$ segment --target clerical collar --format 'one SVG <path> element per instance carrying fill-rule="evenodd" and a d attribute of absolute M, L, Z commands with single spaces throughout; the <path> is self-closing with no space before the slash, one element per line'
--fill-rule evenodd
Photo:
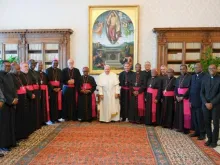
<path fill-rule="evenodd" d="M 152 71 L 150 70 L 144 70 L 147 72 Z"/>
<path fill-rule="evenodd" d="M 212 79 L 215 78 L 215 77 L 217 74 L 213 75 L 214 76 L 210 75 L 210 76 Z"/>
<path fill-rule="evenodd" d="M 200 73 L 196 73 L 197 77 L 202 73 L 204 72 L 198 72 Z"/>

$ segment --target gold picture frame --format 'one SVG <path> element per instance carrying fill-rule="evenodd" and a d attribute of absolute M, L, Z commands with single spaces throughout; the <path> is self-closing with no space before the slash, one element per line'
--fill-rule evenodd
<path fill-rule="evenodd" d="M 110 65 L 112 71 L 118 74 L 123 70 L 123 65 L 126 61 L 131 64 L 133 69 L 138 60 L 138 50 L 139 28 L 139 5 L 134 5 L 132 6 L 89 6 L 89 65 L 91 74 L 98 74 L 102 73 L 105 65 Z"/>

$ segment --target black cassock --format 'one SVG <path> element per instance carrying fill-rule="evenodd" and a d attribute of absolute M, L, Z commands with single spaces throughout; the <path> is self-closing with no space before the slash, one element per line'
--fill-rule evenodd
<path fill-rule="evenodd" d="M 47 103 L 49 104 L 49 98 L 48 83 L 48 79 L 46 73 L 42 72 L 38 72 L 40 80 L 40 99 L 41 97 L 40 102 L 40 110 L 39 119 L 41 124 L 42 124 L 49 121 L 50 119 L 49 105 L 48 106 L 47 108 Z"/>
<path fill-rule="evenodd" d="M 124 71 L 119 74 L 119 83 L 120 81 L 119 85 L 121 86 L 120 95 L 120 115 L 123 120 L 126 120 L 124 119 L 128 118 L 128 113 L 130 105 L 131 93 L 130 89 L 131 83 L 131 77 L 133 73 L 132 71 L 126 72 Z"/>
<path fill-rule="evenodd" d="M 20 75 L 12 74 L 11 73 L 14 83 L 15 87 L 16 87 L 18 98 L 18 104 L 16 105 L 15 120 L 15 130 L 16 140 L 24 139 L 28 137 L 30 132 L 29 131 L 28 127 L 29 123 L 29 104 L 27 96 L 27 92 L 24 86 L 23 85 L 22 81 L 20 77 Z"/>
<path fill-rule="evenodd" d="M 179 76 L 176 80 L 175 91 L 175 95 L 177 96 L 185 98 L 183 99 L 188 99 L 189 97 L 189 90 L 191 82 L 191 75 L 187 73 L 187 74 Z M 186 130 L 184 128 L 184 105 L 183 101 L 178 102 L 177 100 L 176 103 L 176 108 L 174 118 L 174 129 L 175 127 L 178 131 L 182 131 Z M 184 94 L 178 94 L 178 88 L 188 88 L 188 91 Z M 198 96 L 199 98 L 199 93 Z"/>
<path fill-rule="evenodd" d="M 73 68 L 71 71 L 69 68 L 66 68 L 62 70 L 63 86 L 63 106 L 64 118 L 68 120 L 78 120 L 77 108 L 78 94 L 79 82 L 79 78 L 80 80 L 81 75 L 78 69 L 77 68 Z M 68 81 L 71 79 L 74 79 L 74 85 L 68 85 Z"/>
<path fill-rule="evenodd" d="M 146 86 L 148 91 L 148 88 L 157 89 L 158 91 L 156 97 L 154 98 L 158 101 L 156 105 L 156 121 L 154 122 L 152 122 L 152 111 L 153 105 L 152 107 L 154 101 L 152 97 L 153 96 L 152 93 L 148 92 L 146 92 L 146 110 L 145 117 L 146 121 L 145 124 L 148 125 L 155 124 L 160 125 L 161 121 L 161 106 L 162 90 L 162 81 L 160 77 L 158 76 L 154 77 L 151 77 L 148 81 Z"/>
<path fill-rule="evenodd" d="M 35 116 L 34 120 L 35 124 L 35 128 L 38 129 L 40 128 L 42 123 L 41 120 L 41 115 L 42 117 L 41 112 L 41 101 L 40 99 L 41 93 L 39 85 L 40 85 L 40 78 L 38 72 L 34 70 L 31 69 L 30 68 L 28 73 L 32 79 L 34 90 L 35 97 L 34 101 L 33 105 L 34 103 L 34 116 Z"/>
<path fill-rule="evenodd" d="M 176 78 L 174 77 L 169 78 L 167 77 L 168 78 L 163 78 L 163 97 L 162 101 L 161 118 L 161 125 L 165 127 L 172 128 L 173 124 L 175 108 L 175 96 L 171 94 L 174 94 L 174 89 L 175 89 Z"/>
<path fill-rule="evenodd" d="M 50 68 L 46 69 L 46 73 L 48 80 L 49 95 L 50 97 L 49 101 L 50 113 L 50 120 L 53 122 L 57 121 L 61 116 L 62 108 L 63 107 L 59 106 L 58 96 L 59 94 L 62 95 L 61 92 L 56 92 L 52 89 L 57 88 L 63 89 L 62 88 L 62 74 L 61 69 L 57 68 L 55 69 L 52 67 L 48 67 Z M 61 104 L 61 99 L 60 102 Z"/>
<path fill-rule="evenodd" d="M 15 105 L 12 105 L 13 100 L 16 98 L 17 98 L 16 89 L 14 85 L 13 80 L 11 74 L 7 73 L 3 71 L 0 71 L 0 83 L 1 89 L 5 98 L 5 102 L 3 106 L 0 110 L 0 148 L 6 148 L 11 147 L 16 145 L 15 128 L 15 113 L 16 109 Z"/>
<path fill-rule="evenodd" d="M 144 70 L 145 71 L 141 71 L 144 73 L 145 77 L 146 84 L 148 81 L 151 77 L 151 70 L 148 71 Z"/>
<path fill-rule="evenodd" d="M 21 72 L 19 76 L 21 81 L 22 81 L 22 84 L 26 87 L 27 95 L 27 100 L 28 112 L 25 114 L 27 114 L 27 118 L 25 122 L 27 127 L 28 134 L 30 134 L 35 131 L 36 127 L 36 115 L 35 117 L 36 113 L 33 111 L 35 110 L 34 105 L 35 107 L 34 103 L 34 99 L 32 99 L 32 94 L 34 94 L 32 78 L 33 77 L 29 74 L 28 74 Z M 32 89 L 30 88 L 31 86 L 32 88 Z"/>
<path fill-rule="evenodd" d="M 92 76 L 86 76 L 88 77 L 82 76 L 81 76 L 79 81 L 78 94 L 78 118 L 82 120 L 80 121 L 91 121 L 93 117 L 94 118 L 95 118 L 96 110 L 95 101 L 95 96 L 94 92 L 96 89 L 97 84 Z M 79 92 L 83 89 L 87 89 L 91 91 L 90 93 L 86 94 Z M 88 89 L 88 83 L 89 85 L 90 83 L 90 88 L 92 89 Z M 92 102 L 93 100 L 93 104 Z"/>
<path fill-rule="evenodd" d="M 128 120 L 132 122 L 142 122 L 141 117 L 142 119 L 144 118 L 145 110 L 145 101 L 144 94 L 146 82 L 145 76 L 143 72 L 137 73 L 136 72 L 131 75 L 131 82 L 130 86 L 131 96 L 129 103 L 130 101 Z M 138 96 L 134 96 L 133 92 L 138 90 L 139 94 Z M 141 104 L 142 104 L 142 106 L 138 105 Z M 138 89 L 135 89 L 136 88 Z M 141 100 L 138 100 L 139 99 Z"/>

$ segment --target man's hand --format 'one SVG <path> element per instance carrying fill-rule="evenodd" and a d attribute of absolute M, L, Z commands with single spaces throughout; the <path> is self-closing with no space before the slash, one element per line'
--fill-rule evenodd
<path fill-rule="evenodd" d="M 177 95 L 176 98 L 177 102 L 179 102 L 179 97 Z"/>
<path fill-rule="evenodd" d="M 4 104 L 4 102 L 0 101 L 0 108 L 2 108 Z"/>
<path fill-rule="evenodd" d="M 140 93 L 137 91 L 135 91 L 133 92 L 134 96 L 136 96 Z"/>
<path fill-rule="evenodd" d="M 68 79 L 68 84 L 71 85 L 73 85 L 75 81 L 73 80 L 75 79 L 70 79 L 69 81 Z"/>
<path fill-rule="evenodd" d="M 14 105 L 16 105 L 18 102 L 18 98 L 15 98 L 12 103 Z"/>
<path fill-rule="evenodd" d="M 179 101 L 182 101 L 183 99 L 183 97 L 179 97 Z"/>
<path fill-rule="evenodd" d="M 104 99 L 104 95 L 100 95 L 100 99 L 103 100 Z"/>
<path fill-rule="evenodd" d="M 118 99 L 119 98 L 119 94 L 115 94 L 115 98 Z"/>
<path fill-rule="evenodd" d="M 33 93 L 32 95 L 32 99 L 35 99 L 35 95 Z"/>
<path fill-rule="evenodd" d="M 205 104 L 207 109 L 210 110 L 212 110 L 213 106 L 212 103 L 207 103 Z"/>
<path fill-rule="evenodd" d="M 90 90 L 84 90 L 84 93 L 87 94 L 91 92 Z"/>
<path fill-rule="evenodd" d="M 158 102 L 158 100 L 155 99 L 154 102 L 156 105 Z"/>

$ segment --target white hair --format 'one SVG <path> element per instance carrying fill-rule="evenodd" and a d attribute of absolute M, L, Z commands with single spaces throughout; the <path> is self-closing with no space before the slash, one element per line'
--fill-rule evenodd
<path fill-rule="evenodd" d="M 109 68 L 110 69 L 111 68 L 110 65 L 104 65 L 104 68 Z"/>

